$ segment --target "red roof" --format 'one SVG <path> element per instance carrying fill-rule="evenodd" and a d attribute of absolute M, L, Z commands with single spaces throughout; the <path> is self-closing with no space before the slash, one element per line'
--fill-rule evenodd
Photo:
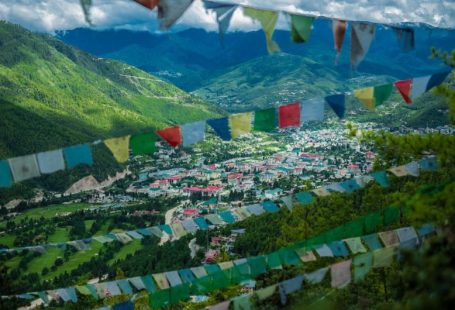
<path fill-rule="evenodd" d="M 197 192 L 215 192 L 221 190 L 222 188 L 215 186 L 208 186 L 204 188 L 203 187 L 195 186 L 189 186 L 191 187 L 187 187 L 183 188 L 184 191 Z"/>
<path fill-rule="evenodd" d="M 183 213 L 185 214 L 183 215 L 191 216 L 197 214 L 198 214 L 199 210 L 195 208 L 186 208 L 188 209 L 184 209 Z"/>
<path fill-rule="evenodd" d="M 170 181 L 176 180 L 180 180 L 182 177 L 180 175 L 176 175 L 174 176 L 168 177 L 167 180 L 172 180 Z"/>
<path fill-rule="evenodd" d="M 300 155 L 301 157 L 312 158 L 318 158 L 321 156 L 317 154 L 314 154 L 302 152 Z"/>
<path fill-rule="evenodd" d="M 241 173 L 233 173 L 229 175 L 228 174 L 228 179 L 239 179 L 243 177 L 243 174 Z"/>

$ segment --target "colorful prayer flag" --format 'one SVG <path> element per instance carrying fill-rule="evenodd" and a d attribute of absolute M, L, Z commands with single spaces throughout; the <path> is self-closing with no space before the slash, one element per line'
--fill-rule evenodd
<path fill-rule="evenodd" d="M 328 245 L 333 254 L 333 256 L 337 257 L 342 256 L 344 257 L 349 256 L 349 252 L 344 242 L 342 241 L 333 241 L 328 244 Z"/>
<path fill-rule="evenodd" d="M 288 105 L 283 105 L 279 107 L 279 127 L 281 128 L 294 127 L 299 127 L 300 125 L 300 104 L 296 102 L 297 103 L 286 104 Z"/>
<path fill-rule="evenodd" d="M 318 187 L 320 188 L 316 188 L 311 191 L 313 192 L 318 196 L 322 197 L 329 196 L 330 194 L 330 192 L 324 187 Z"/>
<path fill-rule="evenodd" d="M 419 240 L 416 232 L 413 227 L 405 227 L 397 229 L 395 231 L 398 237 L 400 243 L 400 247 L 409 248 L 414 248 L 419 244 Z"/>
<path fill-rule="evenodd" d="M 369 24 L 361 22 L 351 22 L 351 54 L 350 56 L 351 64 L 355 69 L 364 58 L 369 49 L 375 34 L 375 27 L 373 24 Z"/>
<path fill-rule="evenodd" d="M 44 174 L 50 174 L 55 172 L 60 171 L 65 169 L 65 164 L 63 156 L 63 152 L 62 149 L 57 149 L 59 150 L 56 150 L 45 152 L 38 153 L 37 156 L 38 165 L 41 173 Z"/>
<path fill-rule="evenodd" d="M 371 175 L 378 184 L 382 187 L 386 188 L 390 186 L 387 175 L 385 171 L 379 171 L 377 172 L 371 173 Z"/>
<path fill-rule="evenodd" d="M 411 88 L 412 80 L 401 80 L 403 81 L 398 81 L 394 84 L 400 94 L 405 102 L 408 104 L 410 104 L 412 103 L 411 94 Z"/>
<path fill-rule="evenodd" d="M 169 283 L 172 287 L 179 285 L 180 285 L 183 283 L 179 276 L 178 272 L 176 271 L 171 271 L 169 272 L 165 272 L 165 274 Z"/>
<path fill-rule="evenodd" d="M 268 108 L 270 109 L 259 110 L 254 112 L 254 124 L 253 129 L 256 131 L 260 131 L 269 132 L 274 130 L 277 126 L 277 122 L 276 109 L 274 108 Z"/>
<path fill-rule="evenodd" d="M 105 145 L 109 148 L 112 153 L 114 157 L 118 162 L 122 163 L 128 160 L 129 156 L 129 147 L 130 135 L 122 137 L 109 139 L 108 139 L 104 141 Z"/>
<path fill-rule="evenodd" d="M 210 127 L 212 127 L 216 134 L 223 140 L 227 141 L 231 140 L 231 133 L 229 127 L 229 122 L 227 117 L 223 117 L 225 118 L 214 119 L 210 119 L 206 122 L 208 123 Z"/>
<path fill-rule="evenodd" d="M 265 300 L 266 299 L 272 296 L 275 292 L 276 291 L 277 285 L 272 285 L 265 288 L 260 289 L 256 291 L 255 292 L 256 296 L 257 296 L 259 301 Z"/>
<path fill-rule="evenodd" d="M 157 5 L 160 1 L 161 0 L 134 0 L 138 3 L 151 10 L 153 10 Z"/>
<path fill-rule="evenodd" d="M 180 126 L 175 126 L 173 127 L 165 128 L 157 131 L 157 134 L 162 138 L 171 146 L 175 148 L 176 147 L 182 143 L 181 130 Z"/>
<path fill-rule="evenodd" d="M 338 58 L 341 51 L 345 35 L 347 24 L 346 26 L 346 21 L 340 20 L 333 20 L 332 24 L 332 28 L 334 40 L 334 47 L 337 54 L 337 58 L 336 63 L 338 62 Z"/>
<path fill-rule="evenodd" d="M 236 138 L 249 133 L 251 132 L 252 124 L 251 125 L 252 117 L 252 112 L 248 112 L 244 113 L 234 114 L 229 117 L 229 124 L 232 138 Z"/>
<path fill-rule="evenodd" d="M 80 145 L 79 145 L 68 147 L 63 150 L 64 155 L 67 165 L 68 168 L 71 169 L 81 164 L 89 165 L 90 167 L 93 163 L 93 160 L 91 147 L 87 144 L 82 144 Z"/>
<path fill-rule="evenodd" d="M 437 169 L 437 161 L 436 157 L 432 156 L 433 157 L 427 157 L 420 160 L 419 163 L 420 169 L 423 171 L 436 171 Z"/>
<path fill-rule="evenodd" d="M 398 236 L 394 230 L 390 230 L 392 231 L 379 232 L 378 235 L 381 240 L 386 247 L 397 245 L 400 243 Z"/>
<path fill-rule="evenodd" d="M 310 192 L 300 192 L 295 194 L 296 200 L 300 203 L 304 205 L 310 204 L 312 203 L 314 199 Z"/>
<path fill-rule="evenodd" d="M 373 268 L 376 268 L 387 267 L 391 265 L 393 261 L 393 259 L 396 255 L 396 247 L 394 246 L 390 246 L 392 247 L 387 247 L 376 250 L 373 253 Z"/>
<path fill-rule="evenodd" d="M 446 78 L 450 73 L 452 71 L 444 71 L 446 72 L 442 72 L 431 75 L 430 79 L 426 87 L 426 91 L 428 91 L 434 87 L 438 86 L 443 83 Z"/>
<path fill-rule="evenodd" d="M 324 245 L 320 245 L 316 247 L 315 246 L 315 250 L 320 257 L 332 257 L 334 256 L 332 250 L 326 245 L 328 244 L 322 244 Z"/>
<path fill-rule="evenodd" d="M 325 96 L 325 100 L 339 118 L 343 118 L 345 113 L 345 95 L 343 94 L 337 94 L 335 95 Z"/>
<path fill-rule="evenodd" d="M 35 155 L 27 155 L 25 156 L 17 157 L 9 159 L 8 160 L 11 171 L 13 177 L 15 182 L 19 182 L 30 179 L 35 177 L 39 177 L 40 175 L 38 164 Z"/>
<path fill-rule="evenodd" d="M 404 165 L 404 169 L 407 171 L 408 175 L 409 175 L 417 177 L 420 175 L 419 166 L 418 162 L 414 161 Z"/>
<path fill-rule="evenodd" d="M 403 177 L 408 175 L 408 172 L 404 166 L 404 165 L 400 166 L 394 167 L 388 169 L 388 171 L 392 172 L 395 176 L 399 177 Z"/>
<path fill-rule="evenodd" d="M 360 237 L 355 237 L 357 238 L 353 238 L 345 239 L 344 241 L 347 245 L 353 254 L 361 253 L 365 253 L 367 251 L 365 247 L 363 245 L 361 241 Z"/>
<path fill-rule="evenodd" d="M 354 282 L 358 282 L 364 279 L 365 275 L 371 270 L 373 262 L 373 256 L 372 252 L 366 252 L 366 253 L 359 255 L 358 255 L 353 258 L 354 278 Z"/>
<path fill-rule="evenodd" d="M 181 128 L 182 140 L 182 144 L 184 147 L 188 147 L 188 146 L 199 142 L 205 139 L 205 132 L 206 122 L 204 121 L 198 121 L 196 122 L 190 123 L 182 125 Z"/>
<path fill-rule="evenodd" d="M 272 39 L 276 24 L 278 20 L 278 12 L 268 10 L 264 10 L 247 7 L 243 7 L 243 11 L 245 15 L 251 18 L 260 22 L 264 32 L 265 33 L 267 49 L 269 53 L 278 52 L 280 51 L 280 49 L 276 42 Z"/>
<path fill-rule="evenodd" d="M 414 33 L 414 29 L 408 27 L 404 28 L 392 27 L 393 30 L 398 41 L 398 43 L 400 47 L 403 51 L 407 52 L 413 49 L 414 49 L 415 43 Z"/>
<path fill-rule="evenodd" d="M 312 25 L 315 19 L 315 17 L 307 16 L 300 15 L 290 14 L 291 20 L 291 37 L 293 42 L 298 43 L 307 42 L 309 39 L 311 33 Z"/>
<path fill-rule="evenodd" d="M 347 260 L 330 266 L 331 274 L 331 286 L 336 288 L 340 288 L 344 287 L 350 283 L 351 281 L 351 269 L 350 271 L 352 259 Z"/>
<path fill-rule="evenodd" d="M 354 90 L 353 94 L 369 109 L 373 109 L 377 106 L 381 105 L 384 102 L 389 99 L 392 93 L 393 88 L 393 84 L 387 84 L 379 86 L 365 88 Z"/>
<path fill-rule="evenodd" d="M 157 3 L 158 9 L 158 19 L 160 26 L 160 30 L 165 30 L 171 27 L 185 12 L 191 4 L 192 4 L 193 0 L 160 0 L 158 4 Z"/>
<path fill-rule="evenodd" d="M 382 246 L 376 233 L 360 237 L 366 244 L 370 250 L 376 250 L 382 248 Z"/>
<path fill-rule="evenodd" d="M 170 287 L 167 279 L 165 273 L 156 273 L 158 274 L 153 274 L 152 276 L 159 288 L 163 290 L 163 289 L 167 289 Z"/>
<path fill-rule="evenodd" d="M 323 98 L 314 98 L 312 99 L 306 100 L 301 102 L 301 110 L 300 115 L 301 119 L 300 120 L 302 124 L 307 122 L 314 121 L 319 121 L 317 122 L 323 121 L 324 117 L 324 103 L 325 103 Z"/>
<path fill-rule="evenodd" d="M 4 160 L 0 160 L 0 188 L 8 188 L 12 186 L 13 182 L 12 176 L 10 168 L 8 161 Z"/>
<path fill-rule="evenodd" d="M 431 76 L 426 76 L 422 77 L 412 78 L 411 93 L 411 98 L 413 102 L 417 97 L 418 97 L 427 91 L 427 86 Z"/>
<path fill-rule="evenodd" d="M 321 268 L 313 272 L 304 274 L 304 277 L 307 282 L 311 284 L 316 284 L 321 282 L 325 277 L 329 269 L 328 267 L 323 267 L 325 268 Z"/>
<path fill-rule="evenodd" d="M 155 143 L 157 139 L 157 136 L 153 133 L 144 133 L 146 134 L 141 134 L 133 135 L 130 140 L 130 144 L 132 151 L 133 155 L 141 155 L 152 154 L 155 152 L 156 148 Z"/>

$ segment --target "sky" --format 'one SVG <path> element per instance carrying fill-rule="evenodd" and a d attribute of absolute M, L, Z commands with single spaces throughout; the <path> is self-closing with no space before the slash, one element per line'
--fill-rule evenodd
<path fill-rule="evenodd" d="M 266 8 L 299 13 L 306 13 L 350 20 L 359 20 L 382 23 L 416 22 L 429 24 L 436 27 L 449 28 L 455 28 L 455 0 L 346 0 L 342 1 L 318 0 L 225 0 L 223 1 L 249 5 L 261 8 Z M 68 30 L 80 27 L 88 27 L 78 0 L 0 0 L 0 19 L 16 23 L 35 31 L 53 33 L 57 31 Z M 121 29 L 157 31 L 156 11 L 148 10 L 130 0 L 93 0 L 93 6 L 91 12 L 94 28 L 101 29 Z M 173 28 L 174 31 L 187 28 L 202 28 L 212 32 L 217 30 L 215 15 L 210 12 L 206 12 L 200 0 L 195 0 L 190 8 Z M 259 25 L 244 16 L 239 8 L 235 13 L 231 23 L 230 31 L 247 31 L 259 29 Z M 288 28 L 286 19 L 284 15 L 279 18 L 278 28 Z"/>

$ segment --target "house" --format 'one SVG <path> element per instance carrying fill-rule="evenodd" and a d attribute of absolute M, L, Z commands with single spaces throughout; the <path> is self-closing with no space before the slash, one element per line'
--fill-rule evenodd
<path fill-rule="evenodd" d="M 280 196 L 281 196 L 283 192 L 281 188 L 274 188 L 276 189 L 265 190 L 264 193 L 264 197 L 267 199 L 275 200 L 276 199 Z"/>

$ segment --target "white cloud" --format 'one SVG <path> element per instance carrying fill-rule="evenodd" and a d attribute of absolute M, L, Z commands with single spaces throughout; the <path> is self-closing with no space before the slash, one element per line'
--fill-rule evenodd
<path fill-rule="evenodd" d="M 325 0 L 310 1 L 306 0 L 276 0 L 272 1 L 254 0 L 230 0 L 236 3 L 280 10 L 353 20 L 362 20 L 382 23 L 415 22 L 426 23 L 434 26 L 448 28 L 455 28 L 455 1 L 451 0 L 378 0 L 374 1 L 362 0 L 345 0 L 341 1 Z M 58 30 L 66 30 L 87 26 L 78 0 L 1 0 L 0 7 L 0 19 L 7 20 L 37 31 L 50 32 Z M 156 14 L 134 3 L 130 0 L 93 0 L 94 5 L 91 11 L 93 22 L 96 28 L 122 28 L 140 30 L 157 30 Z M 215 31 L 217 28 L 214 15 L 206 12 L 200 0 L 196 0 L 174 29 L 180 29 L 186 27 L 195 27 Z M 234 15 L 230 29 L 234 31 L 246 31 L 259 28 L 259 26 L 243 15 L 241 10 L 237 10 Z M 279 28 L 288 28 L 285 18 L 281 16 L 279 22 Z"/>

